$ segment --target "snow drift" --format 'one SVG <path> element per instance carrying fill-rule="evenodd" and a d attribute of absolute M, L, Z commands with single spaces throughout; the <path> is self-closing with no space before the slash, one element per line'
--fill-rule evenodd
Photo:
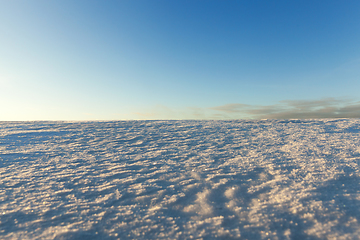
<path fill-rule="evenodd" d="M 198 121 L 124 121 L 102 122 L 0 122 L 0 238 L 7 239 L 200 239 L 351 239 L 360 237 L 360 175 L 359 171 L 360 151 L 360 119 L 329 119 L 325 120 Z"/>

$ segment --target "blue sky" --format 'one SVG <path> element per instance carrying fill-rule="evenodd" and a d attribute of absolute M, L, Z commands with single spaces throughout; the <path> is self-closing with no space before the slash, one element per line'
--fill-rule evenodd
<path fill-rule="evenodd" d="M 112 120 L 135 119 L 206 119 L 360 117 L 360 1 L 213 1 L 209 0 L 173 1 L 162 0 L 112 1 L 8 1 L 2 0 L 0 6 L 0 120 Z"/>

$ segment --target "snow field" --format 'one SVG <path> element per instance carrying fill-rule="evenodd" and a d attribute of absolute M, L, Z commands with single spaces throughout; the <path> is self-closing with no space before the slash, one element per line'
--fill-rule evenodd
<path fill-rule="evenodd" d="M 0 239 L 215 239 L 358 239 L 360 235 L 360 175 L 359 171 L 360 151 L 360 119 L 328 119 L 324 120 L 195 121 L 125 121 L 103 122 L 0 122 Z"/>

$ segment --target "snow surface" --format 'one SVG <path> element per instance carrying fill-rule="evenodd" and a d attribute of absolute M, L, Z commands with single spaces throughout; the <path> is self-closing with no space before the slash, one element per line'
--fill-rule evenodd
<path fill-rule="evenodd" d="M 360 151 L 360 119 L 330 119 L 325 120 L 193 121 L 125 121 L 103 122 L 0 122 L 0 239 L 9 239 L 215 239 L 360 239 L 360 175 L 359 171 Z"/>

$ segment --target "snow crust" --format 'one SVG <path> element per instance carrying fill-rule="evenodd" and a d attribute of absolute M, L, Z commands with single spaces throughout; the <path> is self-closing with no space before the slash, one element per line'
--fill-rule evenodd
<path fill-rule="evenodd" d="M 328 119 L 324 120 L 195 121 L 125 121 L 103 122 L 0 122 L 0 239 L 212 239 L 360 239 L 360 175 L 359 171 L 360 151 L 360 119 Z"/>

